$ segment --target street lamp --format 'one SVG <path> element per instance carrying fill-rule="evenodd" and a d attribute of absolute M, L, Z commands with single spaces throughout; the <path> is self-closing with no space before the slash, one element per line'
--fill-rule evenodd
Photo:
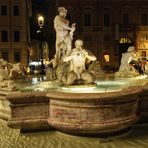
<path fill-rule="evenodd" d="M 39 30 L 36 32 L 39 33 L 40 36 L 40 40 L 41 44 L 40 42 L 41 56 L 41 73 L 39 74 L 44 75 L 45 74 L 44 70 L 43 57 L 43 50 L 42 46 L 43 38 L 42 40 L 43 36 L 43 29 L 44 21 L 44 17 L 41 15 L 39 15 L 38 18 L 38 22 Z"/>
<path fill-rule="evenodd" d="M 38 17 L 38 24 L 40 28 L 42 28 L 44 24 L 44 17 L 40 15 Z"/>

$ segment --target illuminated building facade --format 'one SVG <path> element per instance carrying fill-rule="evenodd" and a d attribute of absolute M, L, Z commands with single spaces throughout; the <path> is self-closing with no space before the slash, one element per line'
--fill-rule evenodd
<path fill-rule="evenodd" d="M 13 63 L 21 62 L 23 65 L 27 65 L 28 61 L 28 55 L 30 38 L 29 21 L 29 16 L 31 16 L 31 0 L 0 0 L 0 58 L 2 58 L 7 61 Z"/>
<path fill-rule="evenodd" d="M 65 6 L 68 10 L 68 14 L 67 18 L 69 19 L 71 23 L 76 22 L 77 26 L 74 38 L 75 39 L 81 38 L 84 42 L 85 46 L 94 53 L 101 62 L 103 66 L 107 64 L 109 66 L 118 67 L 119 63 L 122 53 L 126 52 L 128 47 L 132 45 L 136 46 L 136 49 L 140 52 L 141 56 L 148 57 L 148 0 L 57 0 L 57 6 Z M 104 55 L 109 55 L 109 63 L 104 59 Z"/>

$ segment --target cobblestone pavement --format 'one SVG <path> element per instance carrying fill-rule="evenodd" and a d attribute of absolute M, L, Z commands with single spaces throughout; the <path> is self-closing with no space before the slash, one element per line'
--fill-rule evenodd
<path fill-rule="evenodd" d="M 134 126 L 132 130 L 130 131 L 128 135 L 126 135 L 119 137 L 110 137 L 105 139 L 101 139 L 97 137 L 83 137 L 70 135 L 62 133 L 58 131 L 37 132 L 31 133 L 20 133 L 19 130 L 11 129 L 6 126 L 7 125 L 1 124 L 0 125 L 0 148 L 147 148 L 148 146 L 148 124 L 146 125 L 138 125 Z"/>

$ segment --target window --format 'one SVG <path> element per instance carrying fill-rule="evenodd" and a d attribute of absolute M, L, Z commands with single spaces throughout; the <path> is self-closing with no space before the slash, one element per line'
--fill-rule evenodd
<path fill-rule="evenodd" d="M 21 55 L 20 52 L 14 52 L 14 59 L 16 63 L 18 63 L 22 60 L 19 59 L 21 59 Z"/>
<path fill-rule="evenodd" d="M 3 60 L 8 61 L 8 52 L 4 51 L 6 52 L 2 52 L 1 54 L 1 57 Z"/>
<path fill-rule="evenodd" d="M 15 32 L 14 30 L 14 42 L 19 42 L 20 40 L 20 33 L 17 29 Z"/>
<path fill-rule="evenodd" d="M 19 16 L 19 8 L 16 4 L 14 7 L 13 5 L 13 15 L 15 16 Z"/>
<path fill-rule="evenodd" d="M 91 26 L 92 25 L 92 21 L 93 9 L 92 7 L 85 7 L 84 10 L 84 26 Z"/>
<path fill-rule="evenodd" d="M 8 40 L 8 32 L 6 31 L 1 31 L 1 36 L 2 42 L 7 42 Z"/>
<path fill-rule="evenodd" d="M 91 26 L 91 15 L 88 13 L 86 13 L 85 16 L 85 26 Z"/>
<path fill-rule="evenodd" d="M 128 25 L 129 23 L 129 14 L 125 13 L 124 15 L 123 13 L 123 25 Z"/>
<path fill-rule="evenodd" d="M 104 14 L 104 26 L 110 26 L 110 14 Z"/>
<path fill-rule="evenodd" d="M 145 12 L 143 15 L 142 13 L 142 25 L 148 25 L 148 16 Z"/>
<path fill-rule="evenodd" d="M 146 51 L 142 51 L 141 53 L 143 61 L 144 60 L 146 60 Z"/>
<path fill-rule="evenodd" d="M 6 5 L 2 5 L 1 8 L 1 14 L 2 16 L 6 16 L 7 14 L 7 6 Z"/>
<path fill-rule="evenodd" d="M 131 43 L 133 42 L 128 38 L 126 37 L 122 37 L 119 41 L 120 44 Z"/>

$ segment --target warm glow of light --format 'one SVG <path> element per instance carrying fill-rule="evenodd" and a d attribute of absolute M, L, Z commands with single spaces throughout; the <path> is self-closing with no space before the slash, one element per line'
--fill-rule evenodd
<path fill-rule="evenodd" d="M 114 81 L 108 81 L 110 80 L 106 81 L 102 81 L 96 80 L 95 82 L 98 86 L 101 85 L 105 85 L 103 86 L 107 85 L 106 86 L 114 85 L 115 86 L 120 85 L 120 86 L 128 84 L 127 83 L 125 80 L 124 82 L 119 80 L 118 82 L 118 80 Z"/>
<path fill-rule="evenodd" d="M 44 17 L 40 15 L 38 17 L 38 25 L 41 27 L 43 27 L 44 23 Z"/>
<path fill-rule="evenodd" d="M 105 62 L 109 62 L 110 61 L 110 57 L 109 54 L 105 54 L 104 56 Z"/>
<path fill-rule="evenodd" d="M 41 65 L 41 62 L 39 61 L 33 61 L 29 63 L 29 65 L 33 65 L 36 66 Z"/>
<path fill-rule="evenodd" d="M 147 78 L 147 75 L 143 74 L 145 75 L 141 75 L 140 78 L 143 79 Z"/>
<path fill-rule="evenodd" d="M 120 44 L 125 43 L 132 43 L 130 39 L 126 37 L 122 37 L 119 41 L 119 43 L 122 43 Z"/>
<path fill-rule="evenodd" d="M 91 91 L 97 87 L 95 86 L 91 86 L 93 87 L 61 87 L 61 90 L 65 91 L 78 92 L 86 92 Z"/>
<path fill-rule="evenodd" d="M 30 69 L 28 66 L 27 71 L 28 75 L 29 74 L 31 70 Z"/>
<path fill-rule="evenodd" d="M 36 78 L 32 78 L 32 84 L 37 84 L 38 82 L 38 78 L 34 77 Z"/>
<path fill-rule="evenodd" d="M 60 87 L 59 86 L 58 91 L 69 93 L 98 93 L 111 92 L 120 91 L 123 89 L 121 88 L 116 88 L 118 89 L 109 87 L 106 85 L 103 86 L 105 87 L 99 87 L 96 85 L 93 86 L 87 85 L 80 86 L 78 85 L 75 87 L 70 86 L 72 87 Z"/>

